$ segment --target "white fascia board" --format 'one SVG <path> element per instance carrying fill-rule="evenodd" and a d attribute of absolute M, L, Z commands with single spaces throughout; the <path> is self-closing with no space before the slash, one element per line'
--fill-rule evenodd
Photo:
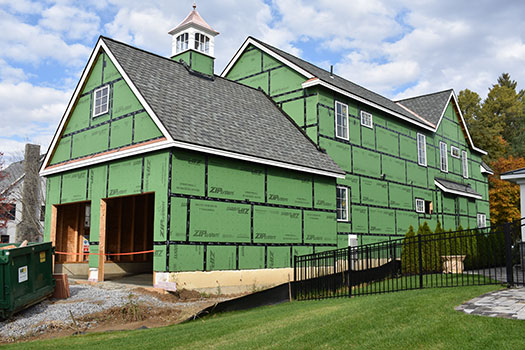
<path fill-rule="evenodd" d="M 246 39 L 246 40 L 226 67 L 221 74 L 221 77 L 225 77 L 231 69 L 235 64 L 245 50 L 250 44 L 256 47 L 262 51 L 286 65 L 293 69 L 304 76 L 308 79 L 315 77 L 310 73 L 291 62 L 273 51 L 262 45 L 250 37 Z"/>
<path fill-rule="evenodd" d="M 482 173 L 491 174 L 489 175 L 494 175 L 494 172 L 491 171 L 486 168 L 482 165 L 480 163 L 480 172 Z M 525 176 L 524 177 L 525 179 Z"/>
<path fill-rule="evenodd" d="M 453 99 L 459 113 L 461 121 L 466 131 L 469 143 L 472 149 L 473 150 L 484 155 L 485 155 L 489 154 L 487 152 L 481 149 L 476 147 L 474 144 L 470 134 L 466 123 L 461 111 L 457 97 L 453 89 L 449 98 L 446 104 L 445 105 L 439 120 L 436 126 L 436 132 L 437 132 L 445 113 L 448 106 L 448 103 Z"/>
<path fill-rule="evenodd" d="M 40 176 L 46 176 L 79 168 L 90 166 L 101 163 L 145 153 L 173 147 L 226 157 L 250 162 L 282 168 L 330 177 L 344 179 L 346 174 L 338 173 L 296 165 L 278 161 L 265 159 L 257 157 L 212 148 L 178 141 L 162 141 L 164 142 L 154 143 L 139 147 L 112 153 L 55 167 L 40 172 Z"/>
<path fill-rule="evenodd" d="M 508 174 L 506 175 L 500 175 L 500 178 L 503 180 L 507 180 L 515 182 L 512 180 L 525 180 L 525 174 Z"/>
<path fill-rule="evenodd" d="M 408 122 L 416 125 L 427 130 L 434 132 L 435 130 L 434 128 L 428 125 L 417 122 L 400 114 L 381 106 L 349 92 L 345 90 L 339 88 L 317 78 L 317 79 L 304 82 L 302 85 L 303 89 L 310 87 L 320 85 L 338 93 L 346 96 L 365 104 L 377 109 L 381 110 L 389 114 L 404 120 Z"/>
<path fill-rule="evenodd" d="M 69 103 L 51 143 L 45 158 L 40 169 L 40 173 L 43 174 L 53 152 L 53 151 L 57 145 L 63 130 L 74 105 L 81 91 L 101 48 L 103 49 L 117 69 L 118 71 L 142 105 L 164 136 L 169 141 L 173 141 L 171 136 L 142 95 L 138 90 L 122 67 L 104 42 L 100 37 L 97 43 L 84 70 L 80 80 Z"/>
<path fill-rule="evenodd" d="M 459 195 L 476 199 L 482 199 L 482 196 L 480 195 L 476 195 L 465 192 L 453 190 L 446 188 L 436 181 L 435 180 L 435 185 L 444 192 Z"/>

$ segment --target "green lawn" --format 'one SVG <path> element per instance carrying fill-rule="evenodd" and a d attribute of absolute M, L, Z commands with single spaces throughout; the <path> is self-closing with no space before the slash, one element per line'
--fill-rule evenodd
<path fill-rule="evenodd" d="M 524 349 L 525 321 L 474 316 L 454 311 L 453 307 L 474 297 L 501 287 L 495 286 L 474 286 L 453 288 L 427 289 L 353 298 L 289 303 L 241 312 L 227 313 L 184 324 L 162 328 L 136 331 L 95 334 L 36 342 L 11 345 L 5 348 L 30 349 L 156 349 L 247 349 L 251 348 L 274 349 L 489 349 Z"/>

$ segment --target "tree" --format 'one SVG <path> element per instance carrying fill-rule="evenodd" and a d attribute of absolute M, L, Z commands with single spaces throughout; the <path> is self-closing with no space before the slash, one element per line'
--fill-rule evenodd
<path fill-rule="evenodd" d="M 482 104 L 480 96 L 476 92 L 466 89 L 459 92 L 458 100 L 459 104 L 470 134 L 475 145 L 488 152 L 488 156 L 484 156 L 484 160 L 487 162 L 497 159 L 506 155 L 508 147 L 507 142 L 503 139 L 502 135 L 504 127 L 502 120 L 494 117 L 493 115 L 487 114 L 487 110 L 483 108 L 484 104 Z"/>
<path fill-rule="evenodd" d="M 522 134 L 525 132 L 525 120 L 523 98 L 523 91 L 517 92 L 516 89 L 517 83 L 511 79 L 509 73 L 503 73 L 498 79 L 498 83 L 492 86 L 482 106 L 481 111 L 483 118 L 488 125 L 497 126 L 497 130 L 501 136 L 509 145 L 508 154 L 516 156 L 525 156 L 525 135 Z M 490 158 L 494 160 L 499 158 L 501 154 L 495 154 Z"/>
<path fill-rule="evenodd" d="M 12 209 L 13 205 L 9 200 L 6 195 L 8 187 L 1 186 L 0 189 L 0 228 L 4 228 L 7 226 L 7 222 Z M 0 184 L 6 179 L 6 175 L 3 169 L 3 154 L 4 153 L 0 152 Z"/>
<path fill-rule="evenodd" d="M 500 158 L 496 161 L 491 163 L 491 166 L 494 171 L 494 175 L 489 175 L 489 181 L 490 187 L 489 191 L 490 203 L 490 218 L 491 224 L 499 224 L 516 220 L 520 218 L 520 189 L 519 185 L 500 179 L 500 174 L 509 171 L 525 167 L 525 158 L 509 156 L 508 158 Z"/>

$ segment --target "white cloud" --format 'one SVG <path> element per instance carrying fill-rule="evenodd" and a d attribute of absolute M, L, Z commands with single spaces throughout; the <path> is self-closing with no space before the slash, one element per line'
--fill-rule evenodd
<path fill-rule="evenodd" d="M 100 20 L 97 14 L 84 8 L 76 8 L 71 6 L 56 4 L 51 7 L 46 9 L 42 13 L 42 18 L 39 22 L 39 25 L 54 32 L 60 33 L 70 39 L 84 40 L 87 38 L 91 39 L 99 34 L 99 24 Z"/>

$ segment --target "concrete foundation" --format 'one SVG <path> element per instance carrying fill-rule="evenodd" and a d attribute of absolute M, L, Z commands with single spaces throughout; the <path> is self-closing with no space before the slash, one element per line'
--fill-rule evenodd
<path fill-rule="evenodd" d="M 152 273 L 152 263 L 104 263 L 105 276 L 112 277 L 123 276 L 133 274 Z M 65 263 L 61 264 L 55 264 L 54 273 L 66 273 L 70 278 L 87 279 L 90 271 L 89 267 L 87 263 Z"/>

